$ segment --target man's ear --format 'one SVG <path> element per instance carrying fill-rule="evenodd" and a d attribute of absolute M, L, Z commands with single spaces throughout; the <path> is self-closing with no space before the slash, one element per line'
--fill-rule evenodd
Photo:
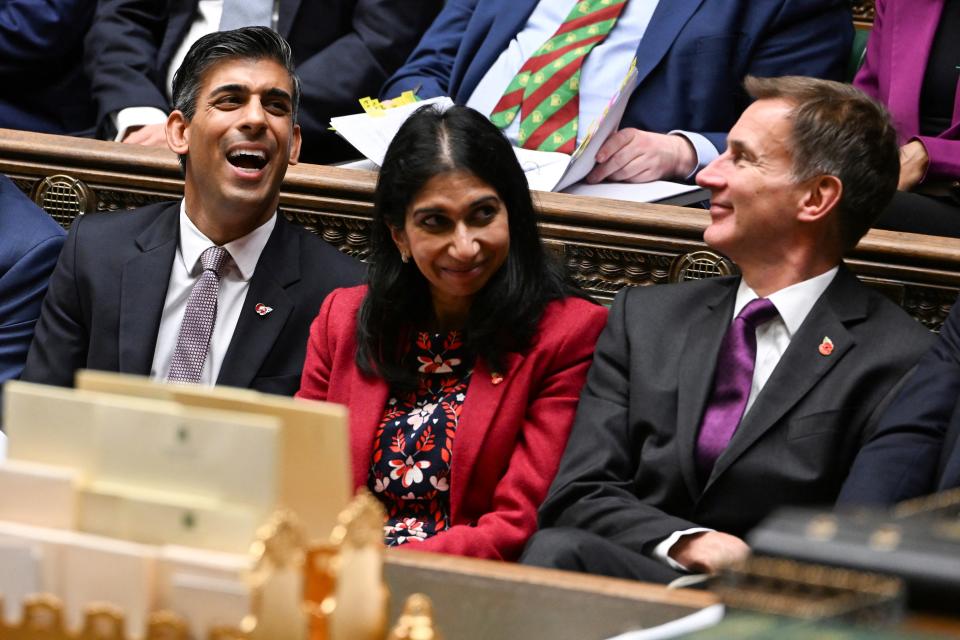
<path fill-rule="evenodd" d="M 298 164 L 302 141 L 301 130 L 300 125 L 294 124 L 293 126 L 288 163 L 292 165 Z"/>
<path fill-rule="evenodd" d="M 800 211 L 797 219 L 804 222 L 812 222 L 823 218 L 836 209 L 842 196 L 843 186 L 839 178 L 831 175 L 821 175 L 811 179 L 800 204 Z"/>
<path fill-rule="evenodd" d="M 189 145 L 189 123 L 183 113 L 178 110 L 174 110 L 168 117 L 166 122 L 165 129 L 166 138 L 168 147 L 175 153 L 182 156 L 187 154 Z"/>

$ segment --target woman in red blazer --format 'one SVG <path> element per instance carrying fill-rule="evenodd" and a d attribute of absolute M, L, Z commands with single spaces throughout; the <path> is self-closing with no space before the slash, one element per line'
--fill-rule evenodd
<path fill-rule="evenodd" d="M 368 487 L 386 506 L 385 542 L 393 546 L 514 561 L 536 527 L 536 514 L 560 462 L 596 341 L 607 313 L 565 282 L 559 266 L 547 256 L 540 241 L 527 182 L 506 138 L 485 118 L 471 109 L 456 106 L 443 113 L 425 106 L 400 128 L 385 157 L 376 191 L 368 286 L 338 290 L 327 297 L 312 327 L 299 396 L 344 404 L 350 409 L 351 463 L 355 487 Z"/>
<path fill-rule="evenodd" d="M 885 105 L 890 112 L 901 139 L 901 173 L 898 192 L 877 223 L 878 227 L 897 230 L 960 237 L 960 42 L 956 37 L 960 29 L 960 3 L 948 0 L 877 0 L 875 20 L 868 44 L 864 64 L 854 80 L 856 86 Z"/>

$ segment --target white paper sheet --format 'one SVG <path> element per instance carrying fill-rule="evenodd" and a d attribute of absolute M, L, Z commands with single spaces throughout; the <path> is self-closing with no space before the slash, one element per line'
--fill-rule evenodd
<path fill-rule="evenodd" d="M 634 62 L 619 88 L 603 111 L 589 126 L 588 131 L 572 156 L 570 164 L 565 173 L 552 190 L 559 191 L 582 180 L 593 168 L 596 163 L 596 156 L 600 148 L 606 140 L 619 126 L 629 100 L 637 83 L 638 74 Z"/>
<path fill-rule="evenodd" d="M 25 541 L 0 541 L 0 588 L 5 606 L 0 612 L 9 624 L 17 624 L 22 618 L 23 601 L 28 596 L 41 591 L 40 573 L 42 558 L 42 546 Z"/>
<path fill-rule="evenodd" d="M 722 619 L 725 613 L 724 604 L 715 604 L 689 615 L 655 627 L 627 632 L 608 639 L 609 640 L 661 640 L 680 637 L 718 624 Z"/>
<path fill-rule="evenodd" d="M 641 184 L 604 183 L 599 185 L 588 185 L 581 182 L 595 165 L 598 151 L 609 136 L 618 128 L 630 98 L 636 86 L 638 75 L 634 64 L 630 69 L 606 107 L 589 126 L 586 134 L 572 155 L 513 147 L 531 190 L 553 191 L 639 202 L 655 202 L 698 191 L 699 187 L 663 181 Z M 382 162 L 388 146 L 404 121 L 419 107 L 428 104 L 437 104 L 444 110 L 455 103 L 448 97 L 440 97 L 385 110 L 376 116 L 363 113 L 333 118 L 330 123 L 344 138 L 364 155 L 367 159 L 344 164 L 343 167 L 377 171 Z M 687 204 L 703 199 L 695 197 L 675 204 Z"/>
<path fill-rule="evenodd" d="M 434 104 L 445 110 L 455 103 L 448 97 L 438 97 L 380 111 L 377 115 L 371 115 L 365 112 L 351 115 L 331 118 L 330 123 L 335 130 L 366 157 L 378 166 L 382 165 L 387 148 L 403 123 L 414 111 L 426 105 Z"/>
<path fill-rule="evenodd" d="M 562 193 L 584 196 L 645 203 L 667 201 L 671 204 L 685 205 L 702 200 L 709 199 L 709 192 L 695 185 L 690 185 L 666 181 L 656 181 L 645 183 L 609 183 L 605 182 L 596 184 L 579 183 L 564 189 Z"/>

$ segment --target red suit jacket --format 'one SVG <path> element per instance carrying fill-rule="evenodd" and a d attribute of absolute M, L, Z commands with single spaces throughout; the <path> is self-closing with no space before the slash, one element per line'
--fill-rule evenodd
<path fill-rule="evenodd" d="M 854 81 L 855 86 L 886 105 L 892 116 L 899 135 L 904 142 L 916 138 L 922 142 L 930 158 L 927 178 L 957 178 L 960 174 L 960 82 L 958 82 L 951 127 L 936 137 L 919 136 L 919 106 L 921 90 L 929 56 L 945 0 L 877 0 L 875 20 L 868 44 L 865 62 Z"/>
<path fill-rule="evenodd" d="M 485 362 L 478 358 L 471 378 L 455 438 L 451 465 L 450 528 L 423 542 L 403 546 L 421 550 L 496 559 L 515 560 L 536 528 L 537 511 L 557 470 L 567 439 L 597 339 L 606 322 L 607 309 L 581 299 L 570 298 L 548 304 L 531 345 L 524 352 L 508 354 L 502 382 L 495 383 Z M 390 391 L 384 379 L 363 375 L 355 364 L 357 314 L 367 287 L 334 290 L 325 300 L 311 330 L 299 396 L 343 404 L 349 408 L 351 460 L 354 488 L 365 486 L 373 452 L 374 430 L 381 420 Z"/>

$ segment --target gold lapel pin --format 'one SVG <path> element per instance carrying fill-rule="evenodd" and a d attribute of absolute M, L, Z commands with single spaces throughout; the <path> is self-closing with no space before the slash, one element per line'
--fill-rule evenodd
<path fill-rule="evenodd" d="M 824 356 L 829 356 L 833 352 L 834 346 L 833 342 L 828 336 L 824 336 L 819 346 L 819 353 Z"/>

